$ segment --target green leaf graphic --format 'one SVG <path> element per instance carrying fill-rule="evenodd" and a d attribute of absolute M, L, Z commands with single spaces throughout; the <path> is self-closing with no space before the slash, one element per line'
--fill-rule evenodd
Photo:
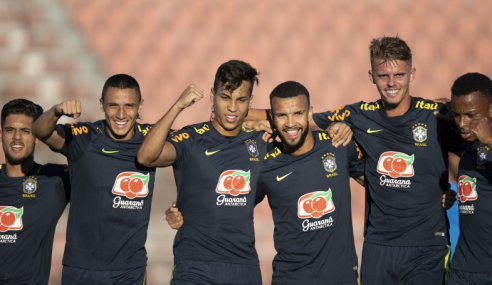
<path fill-rule="evenodd" d="M 332 196 L 332 192 L 333 191 L 329 190 L 328 191 L 320 193 L 315 194 L 311 196 L 311 199 L 314 199 L 318 197 L 322 197 L 326 199 L 328 201 L 330 201 Z"/>
<path fill-rule="evenodd" d="M 232 177 L 234 177 L 239 176 L 239 175 L 244 177 L 247 183 L 248 181 L 249 183 L 250 177 L 250 173 L 248 172 L 242 172 L 239 171 L 232 173 Z"/>
<path fill-rule="evenodd" d="M 134 174 L 130 176 L 130 179 L 139 178 L 143 181 L 144 185 L 147 185 L 149 180 L 149 174 L 146 175 Z"/>
<path fill-rule="evenodd" d="M 397 154 L 393 156 L 394 159 L 399 158 L 400 158 L 404 159 L 407 165 L 408 166 L 412 164 L 414 160 L 414 155 L 409 156 L 401 154 Z"/>
<path fill-rule="evenodd" d="M 16 218 L 17 219 L 21 217 L 23 213 L 23 207 L 19 209 L 9 208 L 4 208 L 0 211 L 3 213 L 8 212 L 8 211 L 13 212 Z"/>

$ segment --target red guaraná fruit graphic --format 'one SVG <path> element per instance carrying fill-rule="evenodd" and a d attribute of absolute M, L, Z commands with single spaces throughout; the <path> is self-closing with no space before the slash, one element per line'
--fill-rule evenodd
<path fill-rule="evenodd" d="M 9 230 L 19 230 L 23 227 L 21 218 L 23 213 L 23 207 L 19 209 L 15 208 L 16 207 L 4 206 L 0 206 L 0 232 L 5 232 Z"/>
<path fill-rule="evenodd" d="M 331 198 L 332 198 L 332 192 L 330 188 L 328 191 L 319 191 L 308 193 L 300 197 L 298 201 L 298 217 L 302 219 L 313 217 L 314 218 L 319 218 L 324 215 L 328 213 L 333 212 L 335 208 Z"/>
<path fill-rule="evenodd" d="M 461 203 L 463 203 L 466 201 L 472 201 L 477 199 L 478 198 L 478 194 L 476 190 L 476 178 L 473 178 L 466 175 L 463 175 L 459 177 L 458 186 L 458 198 Z"/>
<path fill-rule="evenodd" d="M 388 175 L 393 178 L 404 177 L 410 177 L 414 175 L 413 163 L 414 161 L 414 155 L 408 155 L 404 153 L 390 151 L 382 153 L 379 159 L 377 169 L 378 173 Z"/>
<path fill-rule="evenodd" d="M 220 175 L 218 183 L 216 188 L 216 192 L 222 194 L 229 194 L 233 196 L 237 196 L 241 194 L 247 194 L 251 191 L 250 186 L 250 173 L 248 170 L 247 172 L 240 170 L 229 170 L 225 171 Z"/>
<path fill-rule="evenodd" d="M 136 197 L 147 197 L 148 193 L 149 174 L 144 174 L 133 172 L 123 172 L 118 175 L 116 179 L 115 183 L 113 187 L 112 193 L 118 195 L 125 196 L 128 198 L 132 199 Z"/>

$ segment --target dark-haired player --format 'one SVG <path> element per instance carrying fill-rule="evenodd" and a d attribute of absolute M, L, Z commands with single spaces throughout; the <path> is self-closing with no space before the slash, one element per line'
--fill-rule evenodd
<path fill-rule="evenodd" d="M 260 160 L 266 154 L 266 145 L 262 140 L 260 132 L 242 129 L 242 124 L 251 106 L 253 86 L 258 82 L 256 69 L 243 61 L 231 60 L 218 67 L 210 97 L 215 111 L 215 117 L 213 121 L 188 126 L 179 131 L 170 133 L 170 129 L 176 117 L 185 109 L 203 97 L 203 90 L 196 86 L 190 85 L 171 108 L 155 125 L 147 135 L 142 144 L 137 156 L 139 162 L 150 167 L 173 166 L 178 193 L 177 206 L 186 218 L 186 223 L 177 233 L 174 244 L 175 267 L 171 284 L 262 284 L 258 258 L 254 245 L 253 208 L 255 204 L 256 186 L 261 166 Z"/>
<path fill-rule="evenodd" d="M 34 153 L 36 140 L 32 133 L 32 124 L 43 112 L 42 108 L 30 101 L 23 99 L 15 99 L 4 105 L 1 112 L 1 128 L 0 135 L 5 155 L 5 164 L 0 165 L 0 284 L 48 284 L 50 271 L 53 242 L 56 225 L 69 199 L 70 186 L 67 173 L 62 165 L 49 164 L 41 165 L 34 161 Z"/>
<path fill-rule="evenodd" d="M 145 284 L 147 256 L 145 246 L 155 174 L 155 169 L 146 167 L 138 163 L 135 158 L 138 148 L 150 126 L 136 123 L 143 104 L 138 83 L 133 77 L 123 74 L 118 74 L 109 78 L 103 88 L 100 106 L 105 115 L 105 119 L 93 123 L 89 122 L 60 125 L 55 124 L 61 116 L 77 118 L 81 115 L 81 103 L 76 100 L 68 100 L 54 106 L 40 117 L 34 124 L 35 135 L 53 150 L 61 153 L 68 158 L 72 184 L 71 207 L 68 220 L 67 239 L 63 262 L 62 282 L 67 285 L 82 284 Z"/>
<path fill-rule="evenodd" d="M 312 116 L 308 90 L 300 83 L 289 81 L 279 85 L 270 93 L 271 115 L 276 132 L 281 139 L 281 143 L 275 142 L 275 148 L 266 155 L 260 177 L 260 184 L 267 194 L 275 225 L 274 242 L 277 253 L 273 261 L 272 284 L 357 284 L 357 267 L 358 261 L 355 250 L 351 212 L 350 176 L 357 180 L 363 182 L 364 160 L 353 140 L 345 147 L 334 148 L 331 139 L 325 132 L 309 132 L 309 121 Z"/>
<path fill-rule="evenodd" d="M 475 285 L 492 284 L 492 206 L 492 94 L 492 82 L 487 76 L 477 73 L 468 73 L 456 79 L 451 89 L 451 107 L 455 121 L 465 145 L 459 164 L 458 179 L 458 192 L 460 233 L 459 240 L 452 260 L 450 278 L 447 284 L 470 284 Z"/>

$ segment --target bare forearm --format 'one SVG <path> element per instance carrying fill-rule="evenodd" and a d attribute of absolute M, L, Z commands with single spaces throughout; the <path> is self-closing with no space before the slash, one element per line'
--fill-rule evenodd
<path fill-rule="evenodd" d="M 144 165 L 151 167 L 162 166 L 166 165 L 157 165 L 159 159 L 163 154 L 164 150 L 165 152 L 166 139 L 170 131 L 172 125 L 176 119 L 183 109 L 175 105 L 173 105 L 169 111 L 157 122 L 147 134 L 144 139 L 137 153 L 137 158 L 138 162 Z M 172 161 L 168 161 L 168 163 L 172 163 Z"/>
<path fill-rule="evenodd" d="M 55 129 L 56 124 L 60 117 L 56 115 L 55 111 L 55 107 L 53 107 L 47 111 L 40 116 L 35 122 L 33 126 L 33 130 L 34 136 L 44 142 L 45 141 L 50 138 L 53 133 Z"/>
<path fill-rule="evenodd" d="M 269 112 L 269 110 L 261 109 L 254 109 L 250 108 L 248 112 L 248 115 L 245 119 L 245 121 L 254 121 L 267 120 L 267 112 Z"/>

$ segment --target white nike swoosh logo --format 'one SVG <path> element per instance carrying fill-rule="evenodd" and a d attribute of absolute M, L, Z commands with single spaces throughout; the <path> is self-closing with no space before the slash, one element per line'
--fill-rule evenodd
<path fill-rule="evenodd" d="M 293 173 L 291 172 L 287 174 L 281 177 L 280 178 L 277 174 L 276 180 L 277 178 L 277 181 L 281 181 L 282 180 L 291 174 Z"/>
<path fill-rule="evenodd" d="M 220 151 L 220 150 L 213 151 L 209 152 L 210 151 L 206 150 L 205 153 L 207 156 L 213 155 L 214 154 Z"/>

